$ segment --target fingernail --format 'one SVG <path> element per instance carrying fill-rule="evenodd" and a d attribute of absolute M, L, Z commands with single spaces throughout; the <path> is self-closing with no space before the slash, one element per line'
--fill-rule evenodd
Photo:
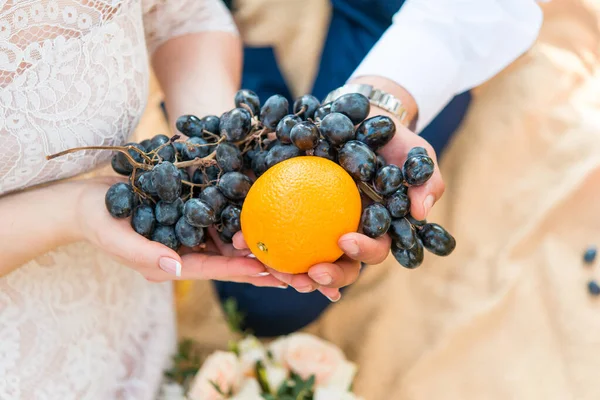
<path fill-rule="evenodd" d="M 334 303 L 340 300 L 341 298 L 341 293 L 337 293 L 339 294 L 334 298 L 327 296 L 326 296 L 330 301 Z"/>
<path fill-rule="evenodd" d="M 270 275 L 270 273 L 265 271 L 251 276 L 254 277 L 262 277 Z"/>
<path fill-rule="evenodd" d="M 276 287 L 282 289 L 287 289 L 288 287 L 288 285 L 284 283 Z"/>
<path fill-rule="evenodd" d="M 306 286 L 302 286 L 294 289 L 300 293 L 308 293 L 313 291 L 314 289 L 312 285 L 308 285 Z"/>
<path fill-rule="evenodd" d="M 311 278 L 321 285 L 328 285 L 332 283 L 333 279 L 331 275 L 327 273 L 321 273 L 313 276 L 311 276 Z"/>
<path fill-rule="evenodd" d="M 251 253 L 246 256 L 248 258 L 255 258 L 257 257 L 253 254 Z"/>
<path fill-rule="evenodd" d="M 359 255 L 360 251 L 358 244 L 355 240 L 344 240 L 346 241 L 342 241 L 342 250 L 347 254 L 351 256 L 355 256 Z"/>
<path fill-rule="evenodd" d="M 159 259 L 159 267 L 164 271 L 170 274 L 172 274 L 178 277 L 182 276 L 181 275 L 181 271 L 182 267 L 180 263 L 176 260 L 170 258 L 164 257 Z"/>
<path fill-rule="evenodd" d="M 428 195 L 425 200 L 424 199 L 423 206 L 425 211 L 425 215 L 426 217 L 433 206 L 435 200 L 433 195 Z"/>

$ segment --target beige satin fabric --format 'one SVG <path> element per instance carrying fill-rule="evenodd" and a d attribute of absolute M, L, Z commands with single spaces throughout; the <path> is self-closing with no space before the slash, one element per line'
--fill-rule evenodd
<path fill-rule="evenodd" d="M 369 400 L 421 400 L 438 399 L 535 400 L 600 399 L 600 298 L 592 299 L 585 288 L 589 278 L 600 278 L 600 260 L 593 266 L 583 266 L 582 254 L 587 244 L 600 244 L 600 7 L 597 1 L 559 0 L 544 5 L 546 19 L 539 41 L 530 52 L 494 80 L 478 89 L 469 116 L 443 160 L 442 168 L 448 189 L 442 201 L 437 204 L 430 220 L 441 223 L 455 234 L 459 246 L 451 257 L 441 259 L 427 253 L 425 265 L 414 271 L 402 269 L 392 259 L 380 266 L 367 267 L 359 281 L 309 330 L 337 343 L 360 367 L 355 389 Z M 189 295 L 179 303 L 180 334 L 200 340 L 208 350 L 227 346 L 227 331 L 209 284 L 198 281 Z"/>

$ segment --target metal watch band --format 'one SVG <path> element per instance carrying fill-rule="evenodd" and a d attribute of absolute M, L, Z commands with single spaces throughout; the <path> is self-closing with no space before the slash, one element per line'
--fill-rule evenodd
<path fill-rule="evenodd" d="M 370 103 L 397 116 L 401 123 L 406 126 L 410 121 L 406 121 L 408 114 L 401 101 L 390 94 L 366 84 L 347 84 L 337 89 L 336 89 L 329 93 L 323 102 L 325 104 L 333 101 L 345 94 L 352 93 L 360 93 L 369 99 Z"/>

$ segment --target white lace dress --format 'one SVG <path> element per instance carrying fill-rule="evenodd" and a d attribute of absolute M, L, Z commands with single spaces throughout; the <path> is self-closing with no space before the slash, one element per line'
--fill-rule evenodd
<path fill-rule="evenodd" d="M 77 153 L 48 163 L 43 157 L 70 147 L 89 145 L 114 145 L 124 143 L 135 127 L 144 109 L 148 93 L 148 55 L 172 36 L 208 30 L 235 31 L 233 22 L 220 0 L 0 0 L 0 194 L 89 171 L 109 158 L 106 152 Z M 171 284 L 150 284 L 136 273 L 118 264 L 86 243 L 77 243 L 54 251 L 28 263 L 0 280 L 0 400 L 35 399 L 63 400 L 102 399 L 150 399 L 154 397 L 175 345 L 175 325 Z"/>

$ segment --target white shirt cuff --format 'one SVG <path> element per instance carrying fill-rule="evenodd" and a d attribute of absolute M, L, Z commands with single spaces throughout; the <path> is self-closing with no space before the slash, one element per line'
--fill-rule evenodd
<path fill-rule="evenodd" d="M 385 77 L 399 84 L 413 96 L 418 108 L 417 133 L 425 128 L 455 95 L 460 74 L 459 63 L 445 44 L 436 37 L 439 32 L 410 20 L 399 21 L 397 20 L 384 34 L 355 71 L 351 78 L 362 76 L 373 75 Z M 402 16 L 401 12 L 398 17 Z"/>

